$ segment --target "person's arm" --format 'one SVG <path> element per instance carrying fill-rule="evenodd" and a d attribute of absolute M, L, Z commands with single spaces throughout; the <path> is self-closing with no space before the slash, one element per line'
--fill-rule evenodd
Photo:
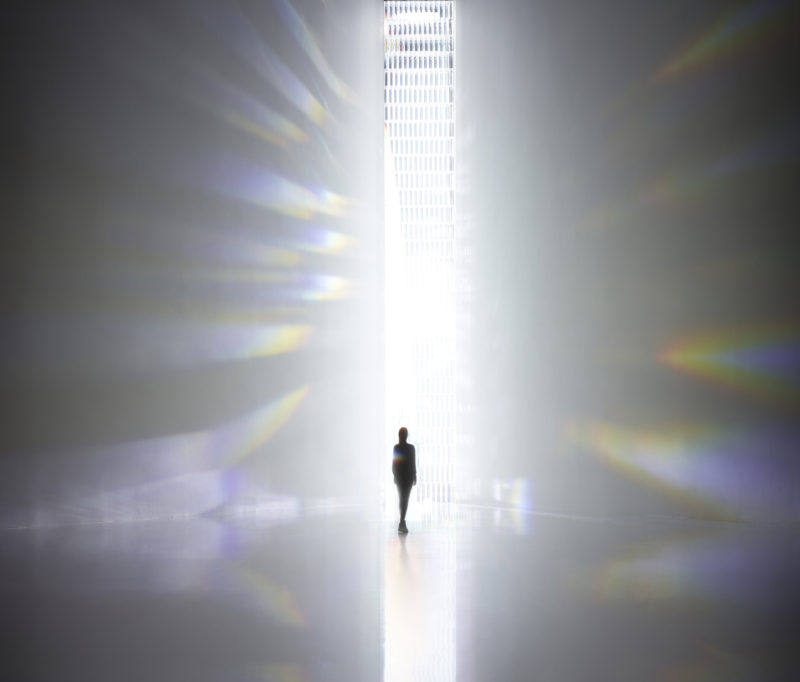
<path fill-rule="evenodd" d="M 416 459 L 415 450 L 414 446 L 411 446 L 411 465 L 412 481 L 412 485 L 416 485 L 417 479 Z"/>

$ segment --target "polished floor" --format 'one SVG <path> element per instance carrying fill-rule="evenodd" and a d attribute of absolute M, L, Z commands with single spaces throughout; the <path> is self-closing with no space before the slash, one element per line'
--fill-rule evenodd
<path fill-rule="evenodd" d="M 237 519 L 130 523 L 0 532 L 0 602 L 0 679 L 12 681 L 277 682 L 413 680 L 494 682 L 526 680 L 559 681 L 639 681 L 800 680 L 800 542 L 797 528 L 657 521 L 603 521 L 465 507 L 416 509 L 407 537 L 398 536 L 391 518 L 372 518 L 362 509 L 259 514 Z"/>

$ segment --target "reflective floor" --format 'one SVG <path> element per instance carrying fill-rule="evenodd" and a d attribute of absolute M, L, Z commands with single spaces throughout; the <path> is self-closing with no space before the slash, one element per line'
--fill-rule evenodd
<path fill-rule="evenodd" d="M 364 510 L 307 513 L 281 517 L 136 523 L 0 532 L 0 603 L 0 679 L 16 681 L 238 681 L 465 680 L 478 682 L 512 680 L 626 680 L 639 681 L 798 680 L 800 676 L 800 535 L 793 528 L 692 523 L 599 521 L 460 507 L 416 512 L 407 537 L 398 537 L 393 520 L 369 518 Z"/>

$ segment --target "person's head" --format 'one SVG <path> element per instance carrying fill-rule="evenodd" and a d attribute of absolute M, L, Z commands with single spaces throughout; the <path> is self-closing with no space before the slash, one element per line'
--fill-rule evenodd
<path fill-rule="evenodd" d="M 408 431 L 406 427 L 401 427 L 398 432 L 398 436 L 400 443 L 406 443 L 407 441 L 408 435 Z"/>

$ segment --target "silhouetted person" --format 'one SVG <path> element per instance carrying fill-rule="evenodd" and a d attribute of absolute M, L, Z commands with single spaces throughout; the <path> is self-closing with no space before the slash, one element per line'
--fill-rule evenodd
<path fill-rule="evenodd" d="M 407 442 L 408 430 L 403 426 L 398 433 L 399 442 L 394 446 L 393 453 L 392 471 L 399 497 L 400 522 L 397 530 L 402 533 L 408 532 L 405 520 L 411 488 L 416 484 L 416 464 L 415 449 L 413 445 Z"/>

